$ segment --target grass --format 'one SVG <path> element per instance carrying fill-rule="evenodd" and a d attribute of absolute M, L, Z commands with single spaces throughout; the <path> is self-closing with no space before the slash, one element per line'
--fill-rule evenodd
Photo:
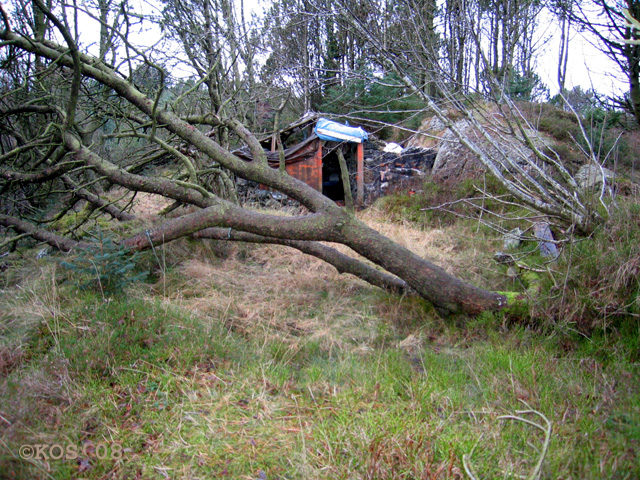
<path fill-rule="evenodd" d="M 640 406 L 637 329 L 597 332 L 591 338 L 489 315 L 443 321 L 421 300 L 393 297 L 301 254 L 279 247 L 234 247 L 225 258 L 214 258 L 206 245 L 194 255 L 192 245 L 177 244 L 157 253 L 166 261 L 165 274 L 154 283 L 134 286 L 119 296 L 104 297 L 98 292 L 78 291 L 55 262 L 27 261 L 13 270 L 2 291 L 0 325 L 0 478 L 70 478 L 397 479 L 468 479 L 462 459 L 466 456 L 476 478 L 516 478 L 534 473 L 545 434 L 529 423 L 501 418 L 514 415 L 544 423 L 537 415 L 516 412 L 535 409 L 548 419 L 553 428 L 539 478 L 639 478 Z M 449 258 L 448 270 L 471 279 L 488 278 L 492 240 L 466 229 L 430 231 L 391 221 L 372 210 L 366 221 L 440 263 Z M 74 445 L 80 454 L 75 459 L 22 459 L 19 454 L 21 445 Z M 478 236 L 475 245 L 464 238 Z"/>

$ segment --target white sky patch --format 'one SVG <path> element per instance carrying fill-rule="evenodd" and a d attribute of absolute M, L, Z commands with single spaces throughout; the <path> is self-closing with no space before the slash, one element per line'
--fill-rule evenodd
<path fill-rule="evenodd" d="M 162 15 L 163 5 L 155 0 L 129 0 L 130 11 L 144 18 L 140 19 L 132 18 L 132 24 L 129 31 L 128 41 L 139 50 L 144 52 L 152 48 L 159 48 L 165 57 L 162 66 L 170 70 L 171 76 L 175 78 L 187 78 L 193 76 L 194 72 L 179 44 L 167 38 L 160 29 L 158 22 Z M 78 19 L 81 47 L 90 54 L 95 56 L 99 55 L 100 27 L 99 21 L 87 15 L 80 13 Z M 242 4 L 244 8 L 246 21 L 250 22 L 253 15 L 262 16 L 270 4 L 268 0 L 232 0 L 236 9 L 237 17 L 237 22 L 241 22 L 240 8 Z M 117 52 L 119 57 L 115 64 L 124 59 L 125 53 L 121 46 Z M 114 13 L 110 13 L 109 22 L 113 22 Z M 70 9 L 68 14 L 70 22 L 73 18 Z M 83 3 L 81 8 L 88 9 L 87 3 Z M 97 17 L 98 13 L 94 10 L 93 15 Z M 149 56 L 156 58 L 157 54 Z M 134 62 L 134 66 L 141 62 Z"/>
<path fill-rule="evenodd" d="M 628 89 L 628 82 L 618 65 L 581 34 L 572 29 L 570 33 L 569 50 L 565 88 L 569 90 L 578 85 L 584 90 L 592 89 L 607 96 L 622 96 Z M 557 76 L 559 53 L 560 32 L 557 22 L 552 22 L 547 29 L 548 40 L 542 48 L 537 64 L 537 70 L 542 80 L 549 88 L 552 97 L 559 91 Z"/>

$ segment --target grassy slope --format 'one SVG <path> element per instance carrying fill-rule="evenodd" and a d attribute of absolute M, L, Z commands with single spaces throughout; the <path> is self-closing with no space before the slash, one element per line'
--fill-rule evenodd
<path fill-rule="evenodd" d="M 207 250 L 184 244 L 167 251 L 167 273 L 152 286 L 140 286 L 113 300 L 96 293 L 80 293 L 60 279 L 67 274 L 45 259 L 14 273 L 20 285 L 4 284 L 0 317 L 0 478 L 153 478 L 428 479 L 465 478 L 462 457 L 468 454 L 477 478 L 513 478 L 533 472 L 544 437 L 540 430 L 524 422 L 498 418 L 525 409 L 537 409 L 554 427 L 541 478 L 640 478 L 640 389 L 638 361 L 638 331 L 580 341 L 552 329 L 545 330 L 488 316 L 478 319 L 441 319 L 421 301 L 391 297 L 351 277 L 342 277 L 320 262 L 280 247 L 237 248 L 226 260 L 212 258 Z M 469 227 L 426 232 L 404 225 L 390 224 L 375 216 L 369 220 L 386 233 L 398 237 L 424 255 L 446 262 L 451 272 L 473 280 L 490 277 L 491 243 Z M 18 456 L 21 444 L 71 444 L 87 451 L 74 460 L 25 461 Z M 108 443 L 121 459 L 100 459 L 95 447 Z M 521 414 L 522 418 L 543 422 L 536 414 Z"/>

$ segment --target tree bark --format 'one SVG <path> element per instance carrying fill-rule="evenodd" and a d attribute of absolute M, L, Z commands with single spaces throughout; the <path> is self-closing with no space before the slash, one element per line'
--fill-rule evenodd
<path fill-rule="evenodd" d="M 343 242 L 355 251 L 391 273 L 401 278 L 424 298 L 430 301 L 441 313 L 463 313 L 476 315 L 486 310 L 497 311 L 507 306 L 507 300 L 504 295 L 484 290 L 455 278 L 440 267 L 433 264 L 360 222 L 352 221 L 343 230 L 345 238 Z"/>
<path fill-rule="evenodd" d="M 225 228 L 208 228 L 195 233 L 193 237 L 213 239 L 224 241 L 237 241 L 251 243 L 284 245 L 320 259 L 335 267 L 339 273 L 348 273 L 362 279 L 371 284 L 394 293 L 401 294 L 409 292 L 409 287 L 403 280 L 379 270 L 323 244 L 318 242 L 294 240 L 286 240 L 247 233 Z"/>
<path fill-rule="evenodd" d="M 485 310 L 500 310 L 507 305 L 506 297 L 474 287 L 450 275 L 444 270 L 373 230 L 317 191 L 300 181 L 258 159 L 248 162 L 241 159 L 176 115 L 144 95 L 114 71 L 95 58 L 75 52 L 72 59 L 67 49 L 48 41 L 38 42 L 5 30 L 0 33 L 0 38 L 15 48 L 39 55 L 67 68 L 76 69 L 84 76 L 103 84 L 166 130 L 240 177 L 263 184 L 296 199 L 310 210 L 309 214 L 292 217 L 275 216 L 251 211 L 212 195 L 199 185 L 157 177 L 149 177 L 133 174 L 107 161 L 82 144 L 71 129 L 64 129 L 62 136 L 64 145 L 76 161 L 81 161 L 112 183 L 137 191 L 155 193 L 200 208 L 194 212 L 167 221 L 124 240 L 124 244 L 135 249 L 150 248 L 152 244 L 170 241 L 214 227 L 229 229 L 235 235 L 256 235 L 280 242 L 326 241 L 344 244 L 389 272 L 391 276 L 381 277 L 355 259 L 348 260 L 317 245 L 291 243 L 295 248 L 306 249 L 331 259 L 338 268 L 353 273 L 385 288 L 393 285 L 403 289 L 406 284 L 444 313 L 463 313 L 475 315 Z M 1 217 L 3 223 L 66 250 L 75 247 L 25 224 Z M 232 129 L 257 152 L 260 147 L 256 139 L 235 119 L 218 119 L 220 124 Z M 394 274 L 401 280 L 392 280 Z"/>
<path fill-rule="evenodd" d="M 44 229 L 39 228 L 28 222 L 6 215 L 0 214 L 0 225 L 11 228 L 21 233 L 24 233 L 39 241 L 44 242 L 62 251 L 68 252 L 76 248 L 86 248 L 88 244 L 57 235 Z"/>
<path fill-rule="evenodd" d="M 486 310 L 497 311 L 507 306 L 507 300 L 504 295 L 480 289 L 454 277 L 441 268 L 426 260 L 369 227 L 344 210 L 339 209 L 328 212 L 300 217 L 279 217 L 277 225 L 270 215 L 250 212 L 231 204 L 220 204 L 170 221 L 151 231 L 142 233 L 127 240 L 126 245 L 135 249 L 149 248 L 151 244 L 167 242 L 214 226 L 228 228 L 282 240 L 294 239 L 331 241 L 345 244 L 364 257 L 405 281 L 407 285 L 433 304 L 442 314 L 461 313 L 476 315 Z"/>

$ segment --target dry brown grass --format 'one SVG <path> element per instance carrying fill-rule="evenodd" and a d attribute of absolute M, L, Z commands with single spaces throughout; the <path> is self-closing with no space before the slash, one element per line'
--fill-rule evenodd
<path fill-rule="evenodd" d="M 318 341 L 340 348 L 344 347 L 344 335 L 349 338 L 349 330 L 360 331 L 362 322 L 368 321 L 356 296 L 361 288 L 370 288 L 359 280 L 340 275 L 330 266 L 318 260 L 286 247 L 272 246 L 258 246 L 251 249 L 249 257 L 242 259 L 235 255 L 223 261 L 198 258 L 186 259 L 171 276 L 167 293 L 167 301 L 175 302 L 199 315 L 222 320 L 232 329 L 248 335 L 264 337 L 268 339 L 280 338 L 293 348 L 300 341 Z M 157 288 L 163 288 L 159 281 Z"/>
<path fill-rule="evenodd" d="M 479 265 L 491 265 L 487 260 L 486 243 L 477 248 L 468 249 L 465 243 L 471 236 L 478 240 L 477 232 L 466 232 L 458 225 L 428 230 L 419 229 L 408 221 L 401 224 L 391 221 L 382 210 L 371 207 L 359 213 L 359 218 L 373 228 L 419 255 L 445 268 L 449 273 L 474 281 L 481 282 L 481 276 L 484 272 L 479 269 Z M 259 261 L 260 252 L 268 252 L 265 257 L 270 257 L 271 252 L 276 252 L 274 259 L 283 255 L 286 262 L 290 264 L 291 270 L 301 271 L 305 270 L 312 274 L 316 271 L 327 268 L 323 263 L 290 249 L 251 246 L 252 254 Z M 170 201 L 158 195 L 139 193 L 134 200 L 133 212 L 144 221 L 148 221 L 169 205 Z M 236 255 L 238 251 L 222 242 L 207 242 L 208 251 L 204 252 L 206 258 L 213 256 L 227 257 Z M 185 247 L 185 242 L 174 242 L 172 249 L 175 262 L 187 261 L 193 250 L 192 244 Z M 292 216 L 298 214 L 295 208 L 266 209 L 257 205 L 253 210 L 272 215 Z M 352 250 L 340 245 L 331 245 L 344 253 L 357 256 Z M 185 213 L 182 208 L 173 213 Z"/>
<path fill-rule="evenodd" d="M 174 303 L 212 321 L 222 321 L 232 330 L 256 338 L 277 339 L 293 352 L 304 342 L 316 342 L 324 349 L 342 349 L 365 354 L 371 350 L 380 336 L 380 318 L 398 327 L 409 326 L 396 343 L 409 353 L 418 348 L 424 340 L 422 333 L 414 333 L 414 328 L 425 320 L 424 306 L 385 296 L 377 289 L 350 275 L 341 275 L 330 265 L 296 250 L 280 246 L 231 244 L 220 241 L 182 239 L 156 248 L 156 255 L 149 254 L 152 269 L 159 279 L 153 286 L 139 285 L 134 295 L 153 297 L 160 295 L 168 304 Z M 371 208 L 359 213 L 360 218 L 372 227 L 420 255 L 440 265 L 453 274 L 467 278 L 480 277 L 480 258 L 487 255 L 479 249 L 465 249 L 459 233 L 447 228 L 422 230 L 410 223 L 399 224 L 391 221 L 379 210 Z M 23 319 L 27 316 L 35 322 L 51 317 L 63 322 L 55 285 L 55 265 L 51 261 L 46 268 L 32 269 L 30 274 L 24 276 L 20 293 L 10 308 Z M 135 201 L 135 213 L 149 218 L 167 205 L 168 201 L 157 195 L 139 194 Z M 5 369 L 10 369 L 21 357 L 19 346 L 9 349 L 5 348 L 1 357 Z M 265 214 L 292 215 L 296 213 L 292 209 L 262 210 Z M 331 244 L 344 253 L 356 256 L 348 247 Z M 28 285 L 38 285 L 38 291 Z"/>
<path fill-rule="evenodd" d="M 0 400 L 0 436 L 7 441 L 16 441 L 38 422 L 43 421 L 49 425 L 57 425 L 67 407 L 73 403 L 74 398 L 66 359 L 58 353 L 57 344 L 60 322 L 67 321 L 63 314 L 56 279 L 57 264 L 41 260 L 21 267 L 20 284 L 9 288 L 3 292 L 0 301 L 4 305 L 0 315 Z M 30 364 L 30 357 L 40 351 L 47 351 L 43 359 L 36 364 Z M 12 377 L 13 371 L 19 371 L 19 384 Z"/>
<path fill-rule="evenodd" d="M 141 220 L 149 221 L 153 219 L 164 209 L 173 203 L 173 201 L 163 196 L 149 193 L 139 192 L 133 198 L 133 193 L 129 192 L 122 188 L 114 188 L 109 192 L 112 199 L 117 199 L 122 198 L 118 204 L 123 205 L 132 201 L 131 213 L 135 215 Z"/>
<path fill-rule="evenodd" d="M 397 223 L 388 219 L 384 212 L 374 208 L 370 208 L 361 213 L 361 219 L 373 228 L 422 257 L 434 263 L 443 268 L 449 273 L 482 286 L 483 280 L 487 275 L 487 269 L 492 269 L 494 264 L 491 258 L 494 251 L 499 249 L 500 241 L 489 237 L 482 233 L 459 224 L 426 230 L 418 228 L 412 222 Z"/>
<path fill-rule="evenodd" d="M 174 303 L 212 321 L 222 321 L 232 330 L 253 338 L 264 338 L 266 342 L 277 340 L 292 354 L 306 342 L 316 342 L 324 349 L 347 350 L 357 354 L 365 354 L 372 350 L 381 334 L 380 319 L 388 320 L 393 327 L 403 328 L 402 339 L 398 340 L 399 347 L 410 353 L 420 348 L 425 336 L 415 330 L 433 316 L 420 301 L 413 304 L 404 300 L 388 297 L 376 288 L 350 275 L 340 275 L 334 268 L 320 260 L 290 248 L 271 245 L 233 245 L 225 259 L 219 257 L 208 244 L 182 241 L 165 246 L 167 263 L 176 267 L 160 278 L 154 286 L 154 294 L 161 294 L 168 303 Z M 481 258 L 489 256 L 481 249 L 464 249 L 460 237 L 448 229 L 421 230 L 409 223 L 403 224 L 391 223 L 380 210 L 371 209 L 360 213 L 360 217 L 369 225 L 420 255 L 442 266 L 455 276 L 463 272 L 466 278 L 480 275 Z M 357 255 L 347 247 L 331 244 L 335 248 L 350 255 Z M 267 211 L 273 214 L 292 214 L 287 211 Z"/>

